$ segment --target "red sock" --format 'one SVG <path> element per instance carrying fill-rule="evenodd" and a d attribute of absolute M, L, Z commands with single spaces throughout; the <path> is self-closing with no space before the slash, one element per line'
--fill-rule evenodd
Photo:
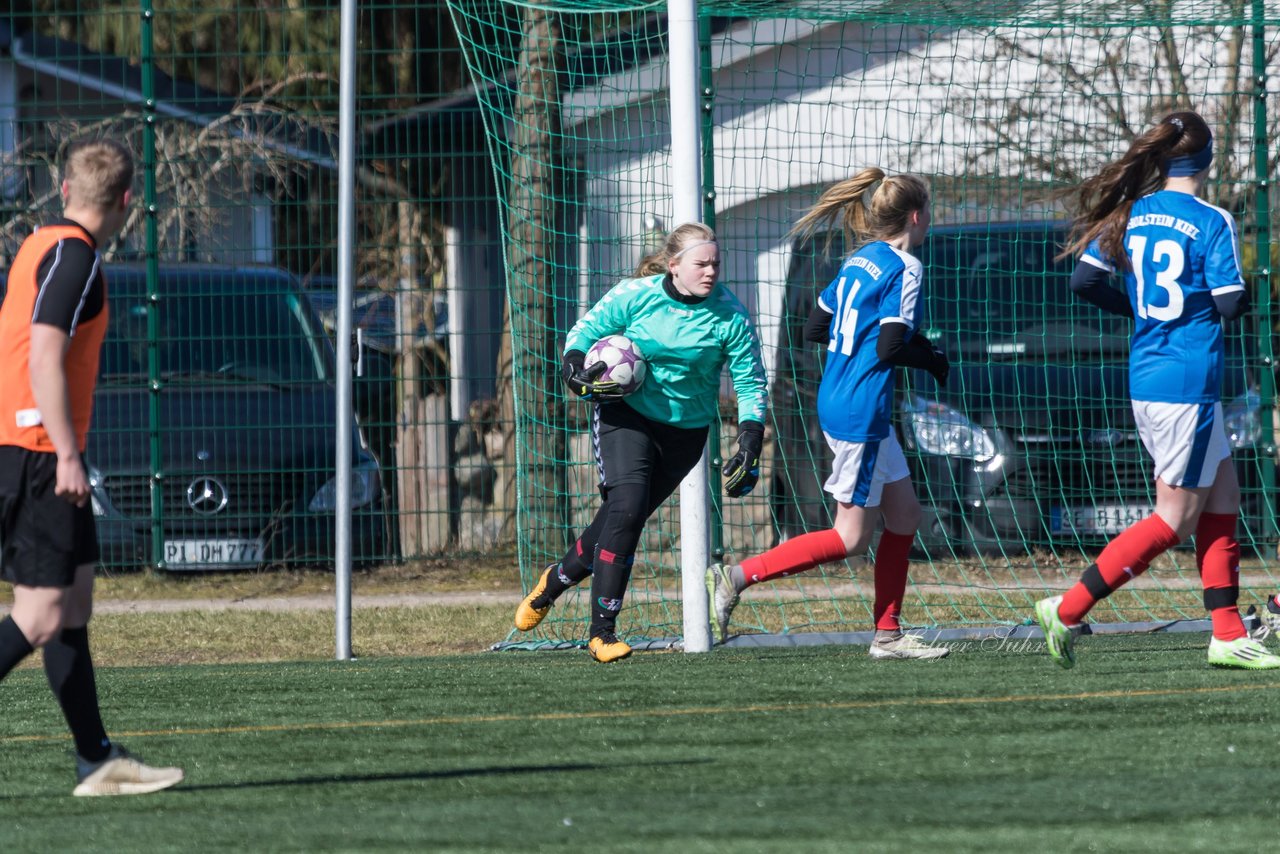
<path fill-rule="evenodd" d="M 821 564 L 843 559 L 847 556 L 847 550 L 839 533 L 832 528 L 795 537 L 758 556 L 744 560 L 741 565 L 747 586 L 766 581 L 799 573 Z"/>
<path fill-rule="evenodd" d="M 899 616 L 905 591 L 909 565 L 908 555 L 916 534 L 900 534 L 884 529 L 875 552 L 874 573 L 875 595 L 873 614 L 876 629 L 894 631 L 899 629 Z"/>
<path fill-rule="evenodd" d="M 1237 515 L 1202 513 L 1195 532 L 1196 557 L 1205 593 L 1205 604 L 1211 615 L 1214 637 L 1226 641 L 1238 639 L 1247 634 L 1237 606 L 1239 583 L 1238 579 L 1240 548 L 1234 535 L 1237 521 Z"/>
<path fill-rule="evenodd" d="M 1066 593 L 1059 608 L 1059 616 L 1067 625 L 1079 623 L 1095 603 L 1127 582 L 1145 572 L 1152 560 L 1182 541 L 1163 519 L 1155 514 L 1130 526 L 1107 545 L 1079 582 Z"/>

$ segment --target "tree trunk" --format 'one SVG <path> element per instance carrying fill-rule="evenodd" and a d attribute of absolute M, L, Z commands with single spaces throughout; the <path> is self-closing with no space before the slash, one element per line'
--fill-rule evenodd
<path fill-rule="evenodd" d="M 507 204 L 509 286 L 503 340 L 497 364 L 499 415 L 504 437 L 504 463 L 499 495 L 505 515 L 503 530 L 507 536 L 515 535 L 516 510 L 521 507 L 520 543 L 540 557 L 563 546 L 561 527 L 565 477 L 565 446 L 563 404 L 559 386 L 556 318 L 555 231 L 563 205 L 558 197 L 561 154 L 560 78 L 563 55 L 561 24 L 556 14 L 529 5 L 524 10 L 516 101 L 512 113 L 513 134 Z"/>

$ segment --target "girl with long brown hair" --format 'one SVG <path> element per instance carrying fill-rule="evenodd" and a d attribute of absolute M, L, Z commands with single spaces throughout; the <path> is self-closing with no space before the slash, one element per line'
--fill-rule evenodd
<path fill-rule="evenodd" d="M 1213 135 L 1202 117 L 1190 110 L 1170 113 L 1133 141 L 1124 155 L 1079 186 L 1076 196 L 1078 211 L 1065 254 L 1081 254 L 1070 285 L 1077 294 L 1106 311 L 1134 318 L 1128 382 L 1138 433 L 1154 464 L 1156 511 L 1113 538 L 1067 593 L 1040 600 L 1034 608 L 1052 658 L 1065 669 L 1075 665 L 1074 641 L 1087 611 L 1122 585 L 1143 573 L 1153 560 L 1194 533 L 1205 607 L 1212 617 L 1213 635 L 1207 652 L 1210 665 L 1255 669 L 1280 668 L 1280 659 L 1247 634 L 1237 608 L 1240 547 L 1234 535 L 1240 507 L 1240 491 L 1223 425 L 1221 397 L 1223 370 L 1223 321 L 1235 320 L 1249 309 L 1241 268 L 1235 222 L 1228 212 L 1200 199 L 1213 159 Z M 1124 292 L 1108 284 L 1116 273 L 1124 277 Z"/>

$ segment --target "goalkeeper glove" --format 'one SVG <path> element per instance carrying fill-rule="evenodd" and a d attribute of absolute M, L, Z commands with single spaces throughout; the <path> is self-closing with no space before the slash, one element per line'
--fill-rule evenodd
<path fill-rule="evenodd" d="M 621 400 L 624 396 L 620 387 L 616 382 L 608 381 L 600 382 L 599 378 L 608 367 L 604 362 L 598 362 L 589 368 L 584 368 L 585 356 L 582 352 L 574 350 L 565 354 L 563 365 L 563 375 L 566 384 L 574 396 L 593 403 L 607 403 Z"/>
<path fill-rule="evenodd" d="M 753 421 L 743 421 L 740 426 L 737 453 L 724 464 L 721 474 L 726 478 L 724 489 L 726 494 L 734 498 L 740 498 L 750 493 L 756 485 L 759 479 L 760 458 L 763 446 L 764 425 Z"/>

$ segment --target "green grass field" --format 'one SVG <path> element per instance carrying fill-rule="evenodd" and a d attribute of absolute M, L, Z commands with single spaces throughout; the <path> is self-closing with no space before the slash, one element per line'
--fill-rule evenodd
<path fill-rule="evenodd" d="M 824 851 L 1250 851 L 1272 837 L 1280 785 L 1277 726 L 1280 674 L 1218 671 L 1204 664 L 1204 635 L 1086 637 L 1076 671 L 1054 668 L 1038 643 L 970 644 L 939 663 L 872 662 L 858 647 L 717 651 L 707 656 L 644 652 L 616 665 L 598 666 L 582 653 L 498 653 L 418 659 L 101 669 L 99 679 L 108 726 L 119 740 L 153 762 L 184 764 L 189 780 L 174 790 L 141 798 L 73 799 L 69 742 L 39 669 L 20 669 L 0 686 L 0 823 L 5 851 L 109 850 Z"/>

